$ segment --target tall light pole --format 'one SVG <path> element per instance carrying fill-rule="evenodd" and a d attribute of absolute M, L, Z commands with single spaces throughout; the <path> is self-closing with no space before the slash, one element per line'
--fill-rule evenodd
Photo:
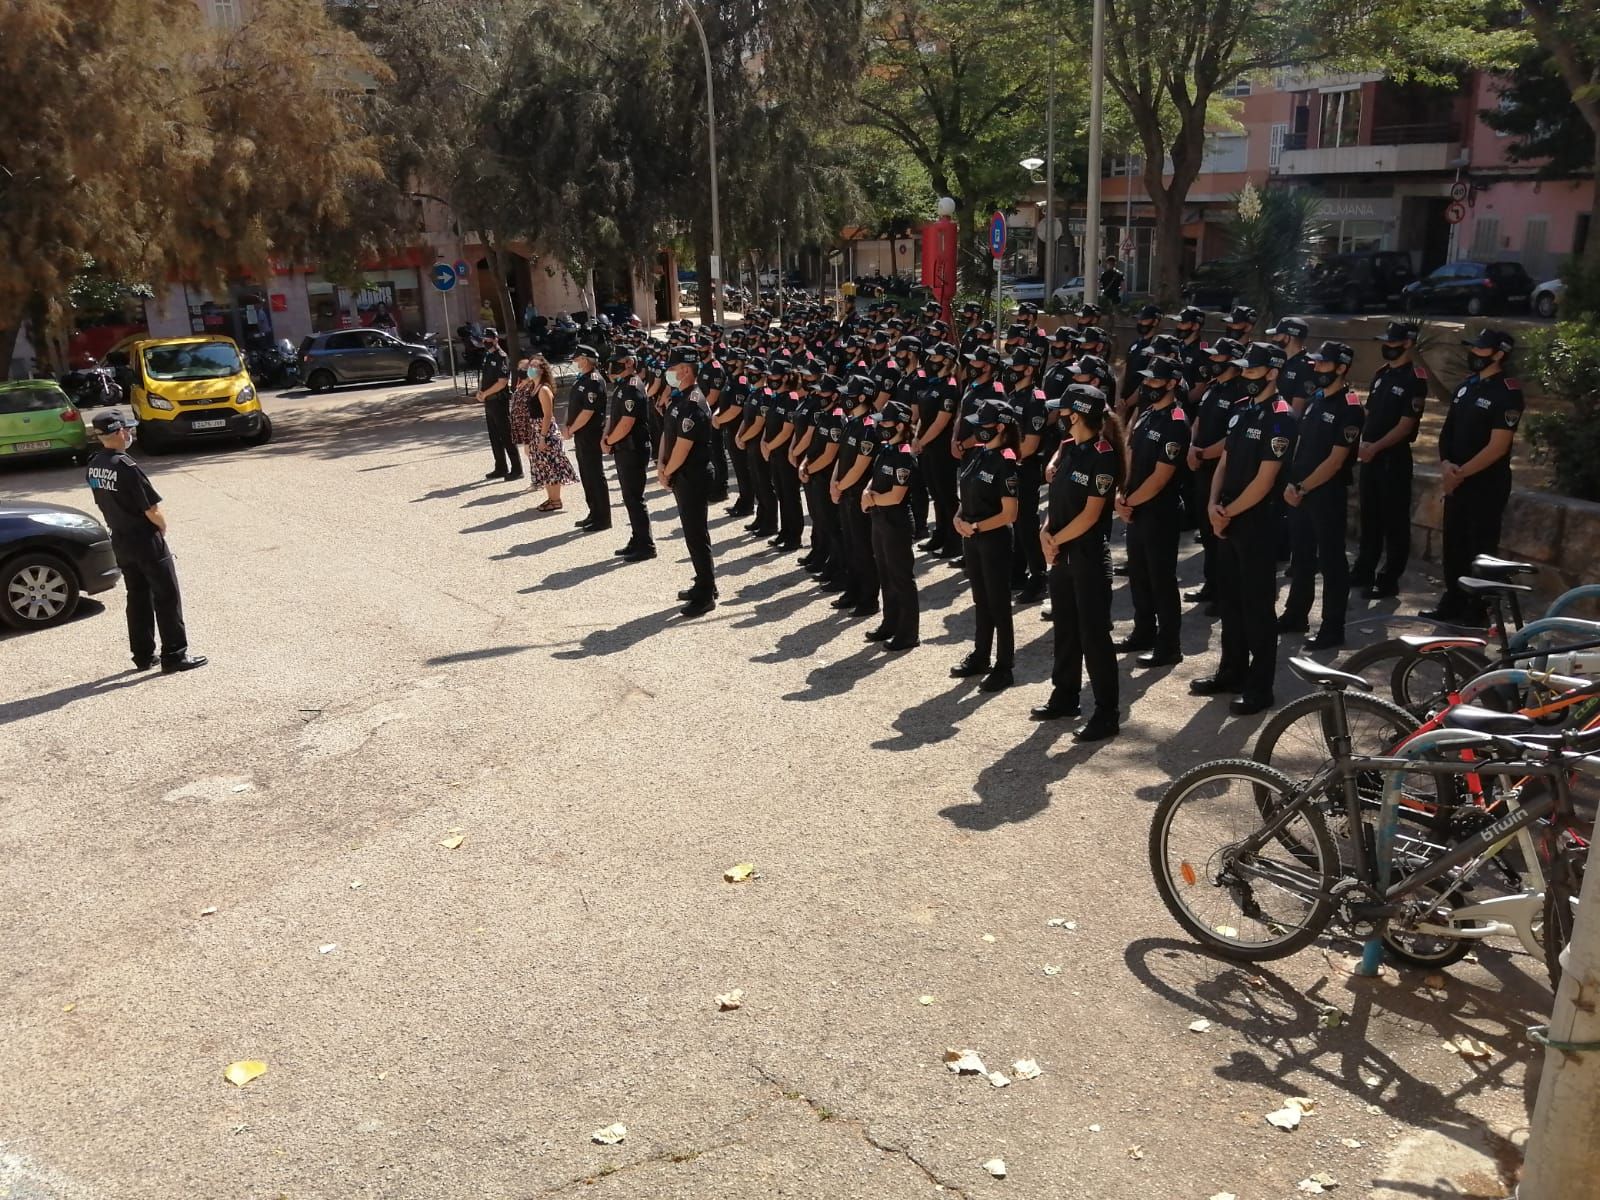
<path fill-rule="evenodd" d="M 1105 0 L 1094 0 L 1091 55 L 1091 81 L 1084 264 L 1084 295 L 1086 303 L 1097 303 L 1099 298 L 1098 267 L 1100 258 L 1101 152 L 1102 117 L 1104 82 L 1104 44 Z"/>
<path fill-rule="evenodd" d="M 703 53 L 706 73 L 709 171 L 712 232 L 711 279 L 713 302 L 712 310 L 715 322 L 721 325 L 723 318 L 723 303 L 719 200 L 718 190 L 713 63 L 705 30 L 690 0 L 683 0 L 684 8 L 698 35 Z"/>
<path fill-rule="evenodd" d="M 1054 181 L 1055 113 L 1056 89 L 1056 58 L 1057 44 L 1056 23 L 1052 21 L 1048 44 L 1048 81 L 1046 153 L 1045 157 L 1046 197 L 1045 296 L 1047 305 L 1055 294 L 1057 232 L 1055 228 Z"/>

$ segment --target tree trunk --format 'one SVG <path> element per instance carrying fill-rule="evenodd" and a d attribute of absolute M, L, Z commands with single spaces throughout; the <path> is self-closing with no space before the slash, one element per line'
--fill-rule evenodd
<path fill-rule="evenodd" d="M 520 354 L 520 343 L 519 314 L 512 312 L 513 305 L 506 279 L 504 259 L 499 247 L 500 239 L 495 235 L 483 230 L 487 260 L 493 280 L 491 306 L 496 309 L 502 342 L 513 364 Z"/>
<path fill-rule="evenodd" d="M 10 367 L 21 330 L 21 320 L 14 317 L 0 318 L 0 369 L 6 378 L 10 378 Z"/>
<path fill-rule="evenodd" d="M 1181 274 L 1180 269 L 1183 247 L 1183 200 L 1174 200 L 1166 188 L 1156 188 L 1149 194 L 1155 211 L 1154 249 L 1155 257 L 1155 276 L 1152 287 L 1155 302 L 1164 306 L 1176 305 L 1180 297 Z"/>
<path fill-rule="evenodd" d="M 1552 1047 L 1546 1049 L 1544 1067 L 1532 1120 L 1525 1169 L 1518 1192 L 1519 1200 L 1570 1200 L 1595 1194 L 1595 1181 L 1600 1178 L 1600 1142 L 1594 1135 L 1600 1124 L 1600 1051 L 1567 1051 Z M 1550 1039 L 1568 1043 L 1600 1043 L 1600 885 L 1600 869 L 1586 871 L 1566 966 L 1548 1029 Z"/>
<path fill-rule="evenodd" d="M 1587 237 L 1580 260 L 1588 288 L 1592 291 L 1600 284 L 1600 153 L 1597 153 L 1593 185 L 1594 189 L 1591 207 L 1591 217 L 1587 233 Z M 1600 137 L 1597 137 L 1597 146 L 1600 146 Z"/>

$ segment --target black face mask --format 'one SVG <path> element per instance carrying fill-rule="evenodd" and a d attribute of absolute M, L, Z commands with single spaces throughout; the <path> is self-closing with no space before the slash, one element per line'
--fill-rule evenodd
<path fill-rule="evenodd" d="M 1003 374 L 1003 380 L 1009 386 L 1015 386 L 1020 383 L 1022 376 L 1022 372 L 1014 369 L 1008 369 Z"/>
<path fill-rule="evenodd" d="M 1385 344 L 1380 347 L 1381 356 L 1387 361 L 1395 361 L 1404 356 L 1408 349 L 1406 344 L 1394 345 Z"/>
<path fill-rule="evenodd" d="M 1214 379 L 1221 375 L 1228 365 L 1225 363 L 1219 363 L 1212 361 L 1207 361 L 1203 366 L 1204 371 L 1208 377 Z"/>
<path fill-rule="evenodd" d="M 1319 370 L 1315 372 L 1316 381 L 1319 388 L 1325 391 L 1335 386 L 1338 374 L 1336 370 L 1332 371 L 1323 371 Z"/>
<path fill-rule="evenodd" d="M 1252 379 L 1246 378 L 1242 380 L 1243 389 L 1246 396 L 1253 397 L 1259 396 L 1266 387 L 1266 379 Z"/>
<path fill-rule="evenodd" d="M 986 444 L 994 439 L 1001 431 L 1001 426 L 983 426 L 978 429 L 975 435 L 976 440 L 980 444 Z"/>
<path fill-rule="evenodd" d="M 1050 350 L 1050 356 L 1054 359 L 1064 359 L 1067 355 L 1068 351 L 1067 347 L 1053 344 Z"/>
<path fill-rule="evenodd" d="M 1143 320 L 1136 322 L 1136 326 L 1141 334 L 1148 336 L 1152 330 L 1156 327 L 1157 322 L 1152 320 Z"/>
<path fill-rule="evenodd" d="M 1481 355 L 1469 349 L 1466 356 L 1466 364 L 1469 371 L 1475 374 L 1479 373 L 1491 365 L 1494 357 L 1493 352 Z"/>

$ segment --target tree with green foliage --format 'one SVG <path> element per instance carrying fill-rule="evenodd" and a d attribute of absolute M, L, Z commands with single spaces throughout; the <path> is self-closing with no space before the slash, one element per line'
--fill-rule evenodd
<path fill-rule="evenodd" d="M 1236 199 L 1234 211 L 1225 227 L 1230 249 L 1221 262 L 1241 301 L 1257 309 L 1262 328 L 1299 306 L 1307 280 L 1307 267 L 1320 199 L 1306 191 L 1274 188 L 1261 193 L 1249 183 Z"/>
<path fill-rule="evenodd" d="M 382 70 L 351 36 L 331 24 L 321 0 L 281 0 L 255 7 L 241 27 L 226 29 L 205 26 L 188 0 L 11 0 L 0 39 L 0 73 L 7 81 L 6 105 L 0 111 L 0 362 L 8 362 L 25 313 L 59 314 L 87 258 L 110 277 L 154 283 L 180 274 L 214 286 L 248 268 L 265 275 L 273 258 L 293 260 L 366 239 L 350 197 L 378 174 L 377 144 L 368 127 L 363 81 L 376 81 Z"/>

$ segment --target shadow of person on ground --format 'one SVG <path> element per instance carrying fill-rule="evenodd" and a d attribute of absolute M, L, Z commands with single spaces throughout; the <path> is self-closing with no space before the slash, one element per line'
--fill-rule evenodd
<path fill-rule="evenodd" d="M 94 680 L 71 685 L 53 691 L 0 704 L 0 726 L 12 721 L 57 711 L 79 700 L 128 688 L 162 676 L 158 668 L 140 671 L 131 667 L 126 670 Z"/>

